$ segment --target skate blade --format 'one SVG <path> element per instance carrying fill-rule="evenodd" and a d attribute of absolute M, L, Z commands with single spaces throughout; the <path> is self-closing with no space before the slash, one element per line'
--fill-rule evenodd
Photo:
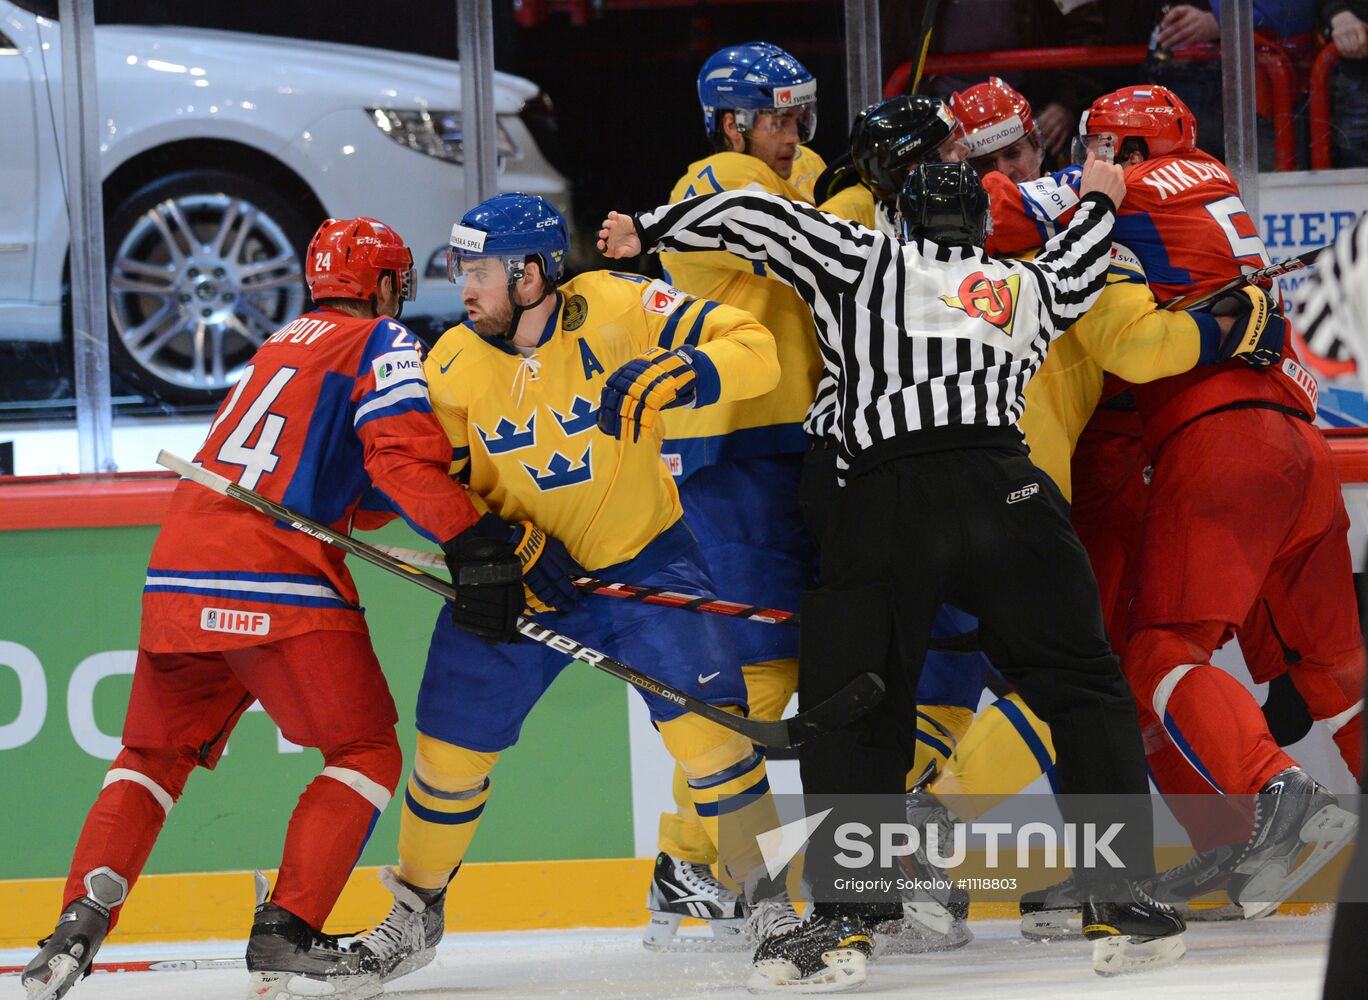
<path fill-rule="evenodd" d="M 1309 818 L 1304 824 L 1299 835 L 1302 843 L 1311 845 L 1312 849 L 1302 862 L 1289 870 L 1283 867 L 1284 861 L 1272 860 L 1248 879 L 1238 894 L 1237 902 L 1243 910 L 1244 919 L 1251 920 L 1269 915 L 1330 861 L 1355 834 L 1358 817 L 1337 805 L 1327 805 Z"/>
<path fill-rule="evenodd" d="M 421 949 L 402 960 L 388 973 L 382 977 L 382 983 L 388 983 L 407 975 L 430 964 L 435 959 L 436 947 Z"/>
<path fill-rule="evenodd" d="M 247 1000 L 373 1000 L 383 995 L 383 986 L 378 975 L 343 976 L 319 979 L 283 972 L 252 972 L 250 980 Z"/>
<path fill-rule="evenodd" d="M 908 921 L 914 922 L 930 934 L 942 937 L 949 936 L 956 921 L 946 907 L 933 901 L 903 901 L 904 917 L 903 927 L 908 929 Z"/>
<path fill-rule="evenodd" d="M 973 933 L 965 922 L 955 922 L 946 934 L 933 933 L 923 927 L 909 924 L 905 919 L 902 924 L 875 934 L 875 950 L 872 959 L 884 955 L 907 955 L 949 951 L 963 947 L 975 939 Z"/>
<path fill-rule="evenodd" d="M 1028 940 L 1040 942 L 1058 940 L 1073 940 L 1082 938 L 1081 912 L 1077 910 L 1048 910 L 1021 915 L 1020 934 Z"/>
<path fill-rule="evenodd" d="M 1094 941 L 1093 952 L 1093 968 L 1097 974 L 1108 977 L 1135 973 L 1176 962 L 1187 952 L 1182 934 L 1167 937 L 1145 940 L 1128 937 L 1110 937 Z"/>
<path fill-rule="evenodd" d="M 1276 905 L 1255 917 L 1246 918 L 1244 911 L 1238 904 L 1231 902 L 1223 904 L 1196 906 L 1191 904 L 1175 903 L 1174 908 L 1184 919 L 1188 923 L 1220 922 L 1241 921 L 1247 919 L 1256 919 L 1270 916 L 1277 911 Z"/>
<path fill-rule="evenodd" d="M 859 949 L 833 949 L 822 954 L 825 967 L 807 977 L 800 978 L 798 969 L 790 960 L 779 958 L 761 960 L 755 964 L 747 983 L 747 988 L 751 993 L 782 992 L 797 994 L 815 994 L 838 993 L 853 990 L 864 984 L 867 977 L 867 959 Z"/>
<path fill-rule="evenodd" d="M 55 1000 L 66 992 L 74 984 L 79 973 L 80 965 L 77 959 L 68 954 L 58 954 L 48 961 L 47 966 L 49 973 L 45 980 L 36 978 L 23 980 L 28 1000 Z"/>
<path fill-rule="evenodd" d="M 733 952 L 750 950 L 751 946 L 744 933 L 744 918 L 707 920 L 706 924 L 709 934 L 683 934 L 678 931 L 684 915 L 676 913 L 653 911 L 643 934 L 643 946 L 650 951 Z"/>

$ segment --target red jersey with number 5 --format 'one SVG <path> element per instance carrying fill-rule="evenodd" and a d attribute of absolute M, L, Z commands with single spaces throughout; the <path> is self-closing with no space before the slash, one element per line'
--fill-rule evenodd
<path fill-rule="evenodd" d="M 393 319 L 364 319 L 322 308 L 292 321 L 265 341 L 218 412 L 195 462 L 315 520 L 345 532 L 354 525 L 363 496 L 401 514 L 418 530 L 440 542 L 455 536 L 478 518 L 461 487 L 449 477 L 452 448 L 430 408 L 421 345 L 408 329 Z M 340 550 L 272 520 L 234 500 L 184 480 L 178 486 L 152 553 L 144 590 L 141 647 L 151 651 L 205 651 L 252 645 L 319 629 L 367 631 L 357 594 Z M 360 511 L 366 527 L 376 527 L 394 513 Z"/>
<path fill-rule="evenodd" d="M 1157 300 L 1211 291 L 1247 270 L 1262 268 L 1271 262 L 1229 170 L 1217 159 L 1200 151 L 1147 160 L 1125 169 L 1127 191 L 1118 216 L 1113 238 L 1138 257 Z M 1199 366 L 1188 372 L 1132 388 L 1146 428 L 1146 440 L 1155 448 L 1184 422 L 1215 408 L 1240 400 L 1265 400 L 1315 414 L 1315 385 L 1299 366 L 1289 340 L 1279 365 L 1257 371 L 1238 361 Z M 1066 226 L 1077 204 L 1080 171 L 1077 167 L 1018 186 L 1000 173 L 990 173 L 984 180 L 992 206 L 994 231 L 986 247 L 991 254 L 1016 253 L 1038 246 Z"/>

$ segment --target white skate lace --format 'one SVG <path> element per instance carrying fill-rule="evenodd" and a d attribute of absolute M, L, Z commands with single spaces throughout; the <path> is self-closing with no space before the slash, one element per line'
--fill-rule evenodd
<path fill-rule="evenodd" d="M 675 875 L 683 886 L 695 892 L 706 892 L 721 901 L 734 898 L 735 894 L 716 878 L 709 866 L 704 864 L 677 861 Z"/>
<path fill-rule="evenodd" d="M 396 956 L 419 951 L 424 947 L 424 934 L 421 914 L 397 900 L 390 913 L 378 927 L 358 940 L 357 944 L 365 948 L 378 958 L 387 960 Z"/>
<path fill-rule="evenodd" d="M 745 930 L 748 937 L 757 942 L 786 933 L 802 923 L 787 898 L 760 901 L 752 905 L 746 919 Z"/>

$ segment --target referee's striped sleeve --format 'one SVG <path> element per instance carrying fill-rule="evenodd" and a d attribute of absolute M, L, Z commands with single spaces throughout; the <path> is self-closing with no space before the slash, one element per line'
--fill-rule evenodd
<path fill-rule="evenodd" d="M 1296 325 L 1312 351 L 1322 356 L 1343 359 L 1348 355 L 1358 362 L 1362 371 L 1368 364 L 1368 222 L 1361 216 L 1352 227 L 1339 235 L 1334 244 L 1317 257 L 1310 276 L 1297 292 Z"/>
<path fill-rule="evenodd" d="M 868 264 L 874 244 L 889 238 L 860 226 L 772 194 L 742 190 L 700 196 L 637 215 L 635 219 L 644 248 L 650 252 L 724 250 L 749 260 L 766 262 L 773 277 L 793 287 L 809 303 L 818 298 L 829 298 L 836 287 L 847 287 L 857 280 Z"/>
<path fill-rule="evenodd" d="M 1110 199 L 1100 193 L 1090 193 L 1083 198 L 1077 211 L 1067 228 L 1046 243 L 1041 253 L 1029 262 L 1022 262 L 1026 269 L 1036 275 L 1042 307 L 1042 320 L 1051 339 L 1061 335 L 1073 322 L 1090 308 L 1105 287 L 1115 218 L 1115 209 Z"/>

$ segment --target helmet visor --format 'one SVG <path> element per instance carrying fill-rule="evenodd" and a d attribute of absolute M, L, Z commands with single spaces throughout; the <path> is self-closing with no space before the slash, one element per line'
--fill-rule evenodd
<path fill-rule="evenodd" d="M 459 248 L 449 247 L 447 257 L 447 275 L 449 281 L 475 288 L 504 287 L 510 280 L 510 276 L 521 277 L 523 258 L 493 256 L 472 254 Z"/>
<path fill-rule="evenodd" d="M 738 130 L 744 133 L 753 133 L 765 135 L 782 135 L 792 130 L 797 142 L 807 144 L 815 134 L 817 119 L 817 110 L 815 104 L 806 104 L 801 106 L 758 110 L 739 110 L 734 113 Z"/>
<path fill-rule="evenodd" d="M 1114 163 L 1117 143 L 1115 134 L 1109 133 L 1089 133 L 1073 138 L 1071 150 L 1071 158 L 1074 164 L 1082 164 L 1086 162 L 1087 155 L 1091 153 L 1095 154 L 1098 160 L 1108 163 Z"/>

